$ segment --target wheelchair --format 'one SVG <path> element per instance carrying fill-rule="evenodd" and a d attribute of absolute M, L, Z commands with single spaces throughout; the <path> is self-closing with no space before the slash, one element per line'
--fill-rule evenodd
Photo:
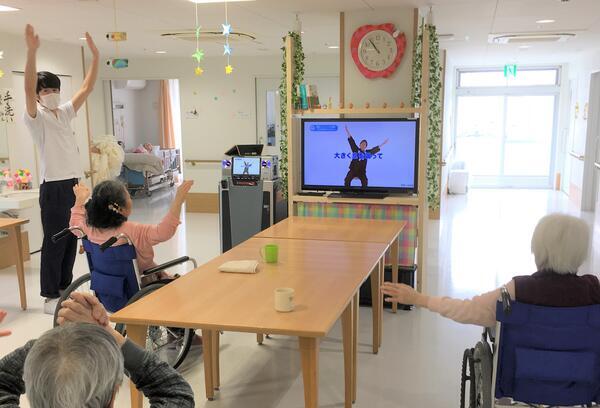
<path fill-rule="evenodd" d="M 113 313 L 168 284 L 171 280 L 157 280 L 142 287 L 141 276 L 147 277 L 177 265 L 189 262 L 196 268 L 197 264 L 195 260 L 187 256 L 181 257 L 149 269 L 139 274 L 135 248 L 127 235 L 123 234 L 112 237 L 101 245 L 90 242 L 80 227 L 69 227 L 51 237 L 54 243 L 70 234 L 75 234 L 80 239 L 86 254 L 90 273 L 84 275 L 72 282 L 62 294 L 54 314 L 54 326 L 57 326 L 58 313 L 62 302 L 68 299 L 73 292 L 85 292 L 94 294 L 100 301 L 109 313 Z M 184 360 L 191 346 L 195 333 L 193 329 L 178 328 L 158 326 L 149 326 L 146 338 L 146 349 L 154 353 L 174 368 L 179 367 Z M 123 324 L 117 324 L 114 329 L 125 336 L 127 331 Z M 124 244 L 113 245 L 124 240 Z"/>
<path fill-rule="evenodd" d="M 496 305 L 497 324 L 494 332 L 485 328 L 481 339 L 474 348 L 466 349 L 463 357 L 461 375 L 461 408 L 467 403 L 469 408 L 487 408 L 519 405 L 533 407 L 597 406 L 600 401 L 600 305 L 562 308 L 536 306 L 513 301 L 504 287 L 501 300 Z M 469 381 L 469 393 L 465 391 Z"/>

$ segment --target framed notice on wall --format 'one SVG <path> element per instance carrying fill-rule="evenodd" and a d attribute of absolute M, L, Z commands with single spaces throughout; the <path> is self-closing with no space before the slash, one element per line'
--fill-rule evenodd
<path fill-rule="evenodd" d="M 12 89 L 8 88 L 0 88 L 0 123 L 7 123 L 11 124 L 15 122 L 14 98 Z"/>

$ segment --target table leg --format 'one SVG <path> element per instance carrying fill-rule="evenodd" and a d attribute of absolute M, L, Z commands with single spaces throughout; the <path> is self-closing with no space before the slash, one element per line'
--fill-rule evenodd
<path fill-rule="evenodd" d="M 345 395 L 345 402 L 344 407 L 349 408 L 352 406 L 353 396 L 353 391 L 352 387 L 354 363 L 353 361 L 354 333 L 353 326 L 354 296 L 346 308 L 342 315 L 342 322 L 344 362 L 344 373 Z"/>
<path fill-rule="evenodd" d="M 220 349 L 220 331 L 213 331 L 213 344 L 212 348 L 213 358 L 212 370 L 213 374 L 213 385 L 215 390 L 219 390 L 220 386 L 220 357 L 219 353 Z"/>
<path fill-rule="evenodd" d="M 299 337 L 299 346 L 301 354 L 305 401 L 305 408 L 318 408 L 318 338 Z"/>
<path fill-rule="evenodd" d="M 378 329 L 379 329 L 378 336 L 378 345 L 380 348 L 382 344 L 383 330 L 383 310 L 384 312 L 383 303 L 383 296 L 380 290 L 378 291 L 379 295 L 378 303 L 379 307 L 379 317 L 378 315 L 379 320 Z M 383 256 L 380 260 L 379 270 L 380 272 L 380 283 L 384 281 L 385 263 L 385 259 Z"/>
<path fill-rule="evenodd" d="M 399 264 L 398 266 L 400 252 L 399 241 L 399 237 L 396 237 L 393 241 L 390 249 L 390 253 L 392 262 L 392 283 L 398 283 L 399 275 Z M 392 312 L 396 314 L 398 305 L 395 301 L 392 304 Z"/>
<path fill-rule="evenodd" d="M 352 312 L 353 325 L 352 348 L 352 388 L 352 400 L 353 404 L 356 400 L 357 390 L 357 357 L 358 335 L 359 308 L 359 301 L 360 297 L 358 291 L 354 297 Z"/>
<path fill-rule="evenodd" d="M 380 273 L 381 275 L 380 267 L 381 263 L 379 261 L 372 271 L 370 275 L 372 305 L 373 336 L 373 353 L 376 354 L 378 353 L 379 345 L 379 341 L 378 337 L 380 332 L 379 325 L 380 327 L 380 313 L 381 309 L 379 305 L 381 303 L 380 300 Z"/>
<path fill-rule="evenodd" d="M 139 346 L 145 349 L 146 338 L 148 329 L 147 326 L 139 325 L 131 325 L 129 324 L 126 326 L 127 338 Z M 132 408 L 142 408 L 143 404 L 143 395 L 136 387 L 134 383 L 130 381 L 130 385 L 131 405 Z"/>
<path fill-rule="evenodd" d="M 18 283 L 19 286 L 20 302 L 22 310 L 26 310 L 27 308 L 25 277 L 24 269 L 23 248 L 21 226 L 15 226 L 13 230 L 15 247 L 16 253 L 16 264 Z"/>
<path fill-rule="evenodd" d="M 202 329 L 203 347 L 204 372 L 205 376 L 205 386 L 206 398 L 210 401 L 214 400 L 213 366 L 213 358 L 214 356 L 213 351 L 214 343 L 213 336 L 215 335 L 213 330 L 208 330 Z"/>
<path fill-rule="evenodd" d="M 257 343 L 260 345 L 262 345 L 264 341 L 264 334 L 262 333 L 258 333 L 257 336 Z"/>

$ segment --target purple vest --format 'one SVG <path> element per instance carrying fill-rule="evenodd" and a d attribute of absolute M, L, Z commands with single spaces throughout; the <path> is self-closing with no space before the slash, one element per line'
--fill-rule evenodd
<path fill-rule="evenodd" d="M 515 296 L 517 301 L 523 303 L 542 306 L 559 307 L 571 307 L 586 306 L 596 304 L 600 304 L 600 283 L 597 277 L 592 275 L 588 275 L 578 276 L 574 274 L 567 274 L 565 275 L 545 270 L 547 271 L 539 271 L 530 276 L 520 276 L 514 277 L 515 287 Z"/>

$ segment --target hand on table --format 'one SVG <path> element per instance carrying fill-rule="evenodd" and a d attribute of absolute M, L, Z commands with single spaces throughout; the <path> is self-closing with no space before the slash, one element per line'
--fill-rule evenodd
<path fill-rule="evenodd" d="M 9 330 L 0 330 L 0 337 L 5 337 L 10 335 L 13 333 Z M 0 309 L 0 323 L 2 323 L 2 322 L 7 315 L 7 312 L 3 310 Z"/>
<path fill-rule="evenodd" d="M 408 285 L 400 283 L 396 284 L 389 282 L 384 282 L 381 287 L 381 291 L 386 297 L 383 299 L 387 302 L 394 302 L 409 305 L 426 306 L 427 300 L 427 296 L 420 293 Z"/>

